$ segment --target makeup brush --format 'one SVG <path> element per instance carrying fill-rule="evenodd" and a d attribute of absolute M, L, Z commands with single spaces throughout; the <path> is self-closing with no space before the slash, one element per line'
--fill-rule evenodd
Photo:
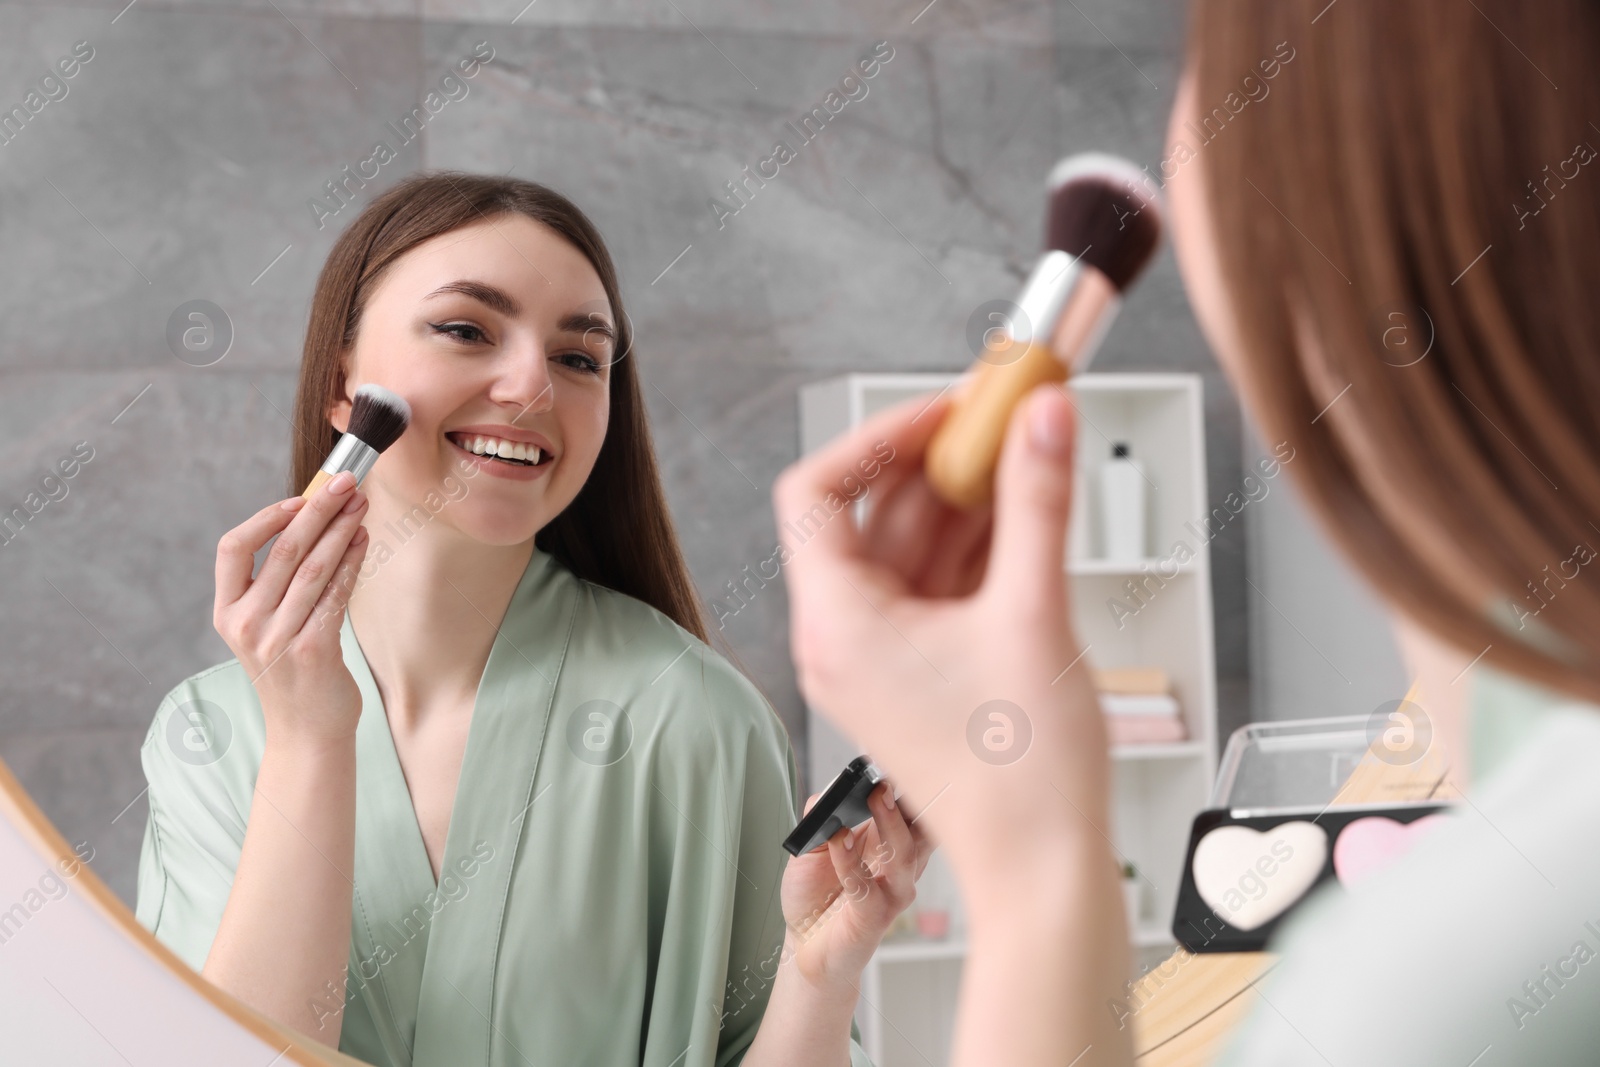
<path fill-rule="evenodd" d="M 408 426 L 411 419 L 411 408 L 403 398 L 381 386 L 369 383 L 358 387 L 354 394 L 347 430 L 339 439 L 320 468 L 302 494 L 307 499 L 334 475 L 346 470 L 352 471 L 358 486 L 380 454 L 396 441 Z"/>
<path fill-rule="evenodd" d="M 984 349 L 929 445 L 926 473 L 937 495 L 959 508 L 973 509 L 992 498 L 994 472 L 1010 415 L 1020 399 L 1039 383 L 1062 380 L 1086 368 L 1120 305 L 1122 294 L 1151 260 L 1161 237 L 1161 205 L 1147 177 L 1130 161 L 1102 153 L 1082 153 L 1065 158 L 1054 167 L 1047 182 L 1049 200 L 1043 253 L 1024 285 L 1013 319 L 985 334 Z"/>

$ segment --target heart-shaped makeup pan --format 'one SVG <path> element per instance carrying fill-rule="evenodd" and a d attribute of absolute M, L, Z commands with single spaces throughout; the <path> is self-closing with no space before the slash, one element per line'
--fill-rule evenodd
<path fill-rule="evenodd" d="M 1286 911 L 1319 879 L 1328 855 L 1328 839 L 1322 827 L 1307 821 L 1290 821 L 1264 831 L 1238 825 L 1226 825 L 1211 830 L 1197 843 L 1191 870 L 1199 896 L 1221 918 L 1238 930 L 1252 931 Z"/>
<path fill-rule="evenodd" d="M 1366 817 L 1350 822 L 1339 835 L 1333 850 L 1333 862 L 1336 875 L 1340 883 L 1348 887 L 1355 885 L 1391 863 L 1413 847 L 1418 839 L 1446 820 L 1443 814 L 1431 814 L 1407 823 L 1383 817 Z"/>

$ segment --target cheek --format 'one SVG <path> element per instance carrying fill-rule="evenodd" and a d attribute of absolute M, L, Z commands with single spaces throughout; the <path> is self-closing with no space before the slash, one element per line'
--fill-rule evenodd
<path fill-rule="evenodd" d="M 588 411 L 588 425 L 587 432 L 591 439 L 593 451 L 597 454 L 608 431 L 610 407 L 609 384 L 607 387 L 597 390 L 597 395 Z"/>
<path fill-rule="evenodd" d="M 1187 297 L 1206 341 L 1225 371 L 1232 377 L 1236 366 L 1234 335 L 1224 285 L 1211 233 L 1196 161 L 1192 161 L 1167 185 L 1174 250 Z"/>
<path fill-rule="evenodd" d="M 1213 240 L 1200 157 L 1186 159 L 1166 183 L 1164 191 L 1168 203 L 1170 231 L 1176 259 L 1188 299 L 1206 341 L 1225 373 L 1237 383 L 1236 335 Z M 1192 80 L 1187 78 L 1180 86 L 1169 126 L 1167 151 L 1169 159 L 1176 143 L 1184 139 L 1182 122 L 1193 102 Z"/>
<path fill-rule="evenodd" d="M 599 453 L 608 430 L 609 412 L 609 391 L 606 385 L 599 385 L 572 397 L 569 403 L 564 404 L 560 420 L 563 439 L 568 457 L 581 460 L 585 473 L 589 470 Z"/>

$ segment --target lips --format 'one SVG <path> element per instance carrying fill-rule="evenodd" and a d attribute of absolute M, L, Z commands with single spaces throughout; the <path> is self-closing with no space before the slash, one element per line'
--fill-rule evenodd
<path fill-rule="evenodd" d="M 536 443 L 517 441 L 491 434 L 459 431 L 448 431 L 445 436 L 454 446 L 470 454 L 495 462 L 518 467 L 548 466 L 555 458 L 549 450 Z"/>

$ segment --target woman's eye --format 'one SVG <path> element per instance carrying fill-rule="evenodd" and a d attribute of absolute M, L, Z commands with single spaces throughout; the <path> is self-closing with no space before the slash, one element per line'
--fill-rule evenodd
<path fill-rule="evenodd" d="M 465 323 L 429 323 L 430 327 L 438 333 L 447 334 L 463 341 L 480 341 L 485 339 L 483 333 L 478 327 Z"/>
<path fill-rule="evenodd" d="M 576 369 L 592 374 L 598 375 L 601 365 L 592 357 L 584 353 L 572 352 L 557 357 Z"/>

